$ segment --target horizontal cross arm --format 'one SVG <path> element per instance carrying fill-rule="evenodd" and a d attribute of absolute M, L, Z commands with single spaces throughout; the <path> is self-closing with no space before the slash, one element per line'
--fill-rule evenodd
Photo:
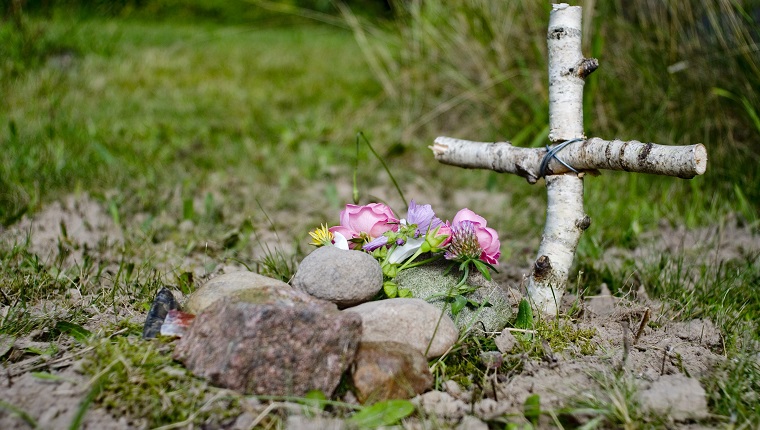
<path fill-rule="evenodd" d="M 579 171 L 605 169 L 673 176 L 686 179 L 702 174 L 706 171 L 707 159 L 706 148 L 701 144 L 685 146 L 673 146 L 644 143 L 638 141 L 604 140 L 600 138 L 592 138 L 569 145 L 556 154 L 567 164 Z M 512 173 L 526 178 L 529 183 L 534 183 L 539 179 L 541 162 L 548 151 L 544 148 L 527 148 L 517 147 L 508 142 L 498 142 L 494 143 L 476 142 L 445 137 L 438 137 L 431 148 L 436 159 L 442 163 L 468 168 L 477 168 Z M 572 171 L 555 159 L 547 164 L 546 175 L 552 175 L 566 173 Z"/>

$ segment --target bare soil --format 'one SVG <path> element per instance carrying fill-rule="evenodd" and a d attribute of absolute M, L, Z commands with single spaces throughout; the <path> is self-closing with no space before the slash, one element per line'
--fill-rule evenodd
<path fill-rule="evenodd" d="M 448 381 L 440 391 L 432 391 L 415 399 L 427 421 L 443 426 L 463 425 L 470 429 L 507 413 L 522 416 L 527 397 L 538 393 L 543 410 L 562 408 L 580 400 L 614 402 L 615 391 L 610 388 L 616 375 L 630 375 L 641 403 L 654 405 L 652 412 L 667 413 L 678 426 L 707 417 L 704 389 L 700 394 L 699 379 L 709 375 L 723 358 L 723 336 L 710 320 L 675 321 L 679 310 L 652 300 L 641 289 L 623 298 L 610 296 L 602 285 L 602 294 L 583 298 L 581 315 L 573 322 L 579 328 L 595 328 L 596 353 L 584 356 L 577 351 L 547 351 L 543 360 L 524 358 L 523 369 L 519 374 L 493 375 L 493 383 L 485 385 L 479 395 Z M 15 339 L 0 335 L 0 399 L 6 406 L 0 408 L 0 429 L 30 428 L 19 411 L 23 411 L 35 420 L 41 428 L 68 428 L 90 390 L 92 381 L 81 372 L 81 360 L 88 349 L 66 337 L 50 340 L 38 333 Z M 104 205 L 85 195 L 67 197 L 0 233 L 0 239 L 7 244 L 28 241 L 30 251 L 38 255 L 43 263 L 52 266 L 54 261 L 63 269 L 81 265 L 86 252 L 107 263 L 105 270 L 115 273 L 120 259 L 118 248 L 127 239 Z M 735 221 L 694 230 L 662 225 L 658 231 L 644 233 L 636 249 L 609 249 L 601 264 L 615 265 L 627 258 L 656 260 L 663 253 L 682 253 L 689 268 L 704 262 L 716 262 L 735 259 L 760 250 L 760 238 Z M 218 263 L 209 270 L 208 257 L 202 249 L 186 252 L 181 245 L 169 240 L 140 245 L 141 255 L 133 255 L 134 260 L 153 256 L 157 270 L 176 275 L 178 270 L 193 270 L 199 282 L 218 273 L 243 269 L 241 264 L 227 261 Z M 86 412 L 82 428 L 99 429 L 124 429 L 145 427 L 138 417 L 115 417 L 97 404 L 92 404 Z M 124 306 L 125 310 L 99 309 L 84 326 L 94 332 L 125 317 L 140 322 L 146 314 Z M 517 252 L 510 262 L 516 262 L 496 278 L 506 287 L 519 288 L 521 276 L 528 272 L 530 259 Z M 36 304 L 30 312 L 47 313 L 63 302 L 71 306 L 87 306 L 88 298 L 75 289 L 62 297 L 51 297 Z M 253 402 L 229 428 L 247 428 L 267 406 Z M 284 210 L 269 217 L 288 220 L 297 217 L 292 211 Z M 408 428 L 427 428 L 419 418 L 404 422 Z M 275 236 L 262 235 L 266 225 L 259 229 L 258 240 L 275 241 Z M 304 428 L 304 419 L 288 419 L 295 428 Z M 39 377 L 39 370 L 56 375 L 55 379 Z M 55 351 L 49 354 L 28 354 L 30 347 L 39 351 Z M 651 321 L 640 329 L 640 323 L 647 312 Z M 0 318 L 8 313 L 8 305 L 0 306 Z M 341 429 L 341 424 L 323 417 L 331 426 Z M 573 416 L 581 423 L 589 419 L 578 413 Z M 566 308 L 577 298 L 571 296 L 564 300 Z M 309 229 L 302 220 L 295 228 Z M 689 272 L 684 276 L 698 276 L 697 272 Z M 272 244 L 282 249 L 282 241 Z M 62 249 L 65 257 L 57 261 Z"/>

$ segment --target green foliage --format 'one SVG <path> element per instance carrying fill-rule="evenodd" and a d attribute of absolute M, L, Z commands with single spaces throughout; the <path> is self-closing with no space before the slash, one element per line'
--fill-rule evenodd
<path fill-rule="evenodd" d="M 514 325 L 516 328 L 528 330 L 532 330 L 534 327 L 534 322 L 532 310 L 530 303 L 527 299 L 523 298 L 519 303 L 518 312 Z"/>
<path fill-rule="evenodd" d="M 97 340 L 92 351 L 85 358 L 84 370 L 93 378 L 94 401 L 119 415 L 124 415 L 151 427 L 185 421 L 189 424 L 217 426 L 227 418 L 239 414 L 238 399 L 230 394 L 220 395 L 221 391 L 208 387 L 171 359 L 171 345 L 157 341 L 145 341 L 132 336 L 119 336 L 113 339 L 108 338 Z"/>
<path fill-rule="evenodd" d="M 596 333 L 596 328 L 582 328 L 574 324 L 570 321 L 557 319 L 550 321 L 542 318 L 536 325 L 536 330 L 537 334 L 532 344 L 532 351 L 539 352 L 538 343 L 545 339 L 553 352 L 557 353 L 565 351 L 571 348 L 582 355 L 591 355 L 596 351 L 597 345 L 593 340 Z M 543 355 L 547 351 L 541 351 Z"/>
<path fill-rule="evenodd" d="M 410 401 L 398 399 L 396 400 L 389 400 L 378 402 L 355 413 L 348 421 L 353 425 L 359 428 L 373 428 L 396 425 L 399 421 L 413 413 L 415 409 L 414 405 Z"/>
<path fill-rule="evenodd" d="M 757 414 L 760 403 L 760 365 L 757 360 L 757 348 L 751 347 L 758 344 L 747 335 L 747 344 L 743 345 L 738 352 L 730 360 L 726 360 L 719 364 L 717 371 L 705 380 L 705 389 L 708 394 L 710 409 L 716 413 L 725 417 L 729 417 L 738 427 L 757 428 L 760 424 L 760 418 Z"/>
<path fill-rule="evenodd" d="M 588 394 L 584 397 L 577 400 L 577 404 L 562 411 L 571 414 L 581 414 L 593 417 L 584 428 L 592 429 L 599 428 L 619 428 L 623 429 L 652 428 L 664 424 L 663 420 L 656 417 L 645 416 L 636 396 L 637 392 L 635 380 L 632 376 L 621 374 L 612 375 L 604 374 L 592 374 L 602 388 L 599 395 Z"/>

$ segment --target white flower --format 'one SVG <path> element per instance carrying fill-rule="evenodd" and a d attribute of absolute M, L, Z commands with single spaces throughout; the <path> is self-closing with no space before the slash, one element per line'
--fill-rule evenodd
<path fill-rule="evenodd" d="M 333 245 L 338 248 L 341 249 L 345 250 L 349 250 L 348 242 L 346 238 L 341 233 L 335 232 L 333 234 L 334 238 L 333 239 Z"/>
<path fill-rule="evenodd" d="M 388 263 L 395 264 L 402 262 L 416 253 L 421 247 L 424 242 L 425 244 L 425 237 L 423 236 L 418 238 L 412 238 L 408 239 L 404 245 L 396 247 L 391 253 L 388 257 Z"/>

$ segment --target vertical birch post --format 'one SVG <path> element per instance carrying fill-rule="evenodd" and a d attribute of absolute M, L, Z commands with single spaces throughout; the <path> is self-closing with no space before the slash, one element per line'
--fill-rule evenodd
<path fill-rule="evenodd" d="M 569 273 L 582 232 L 590 225 L 590 219 L 583 211 L 583 177 L 574 173 L 546 176 L 548 203 L 545 228 L 531 275 L 528 282 L 528 293 L 535 305 L 545 313 L 556 314 L 559 301 L 562 297 Z M 549 89 L 549 140 L 553 143 L 585 138 L 583 130 L 583 90 L 586 76 L 599 66 L 596 60 L 586 60 L 581 53 L 581 26 L 582 10 L 580 6 L 571 7 L 566 4 L 554 5 L 550 15 L 547 37 Z M 587 74 L 577 73 L 582 69 L 589 69 Z"/>
<path fill-rule="evenodd" d="M 581 52 L 581 7 L 564 4 L 554 4 L 550 16 L 547 36 L 549 73 L 549 140 L 556 145 L 552 149 L 514 147 L 508 142 L 486 143 L 439 137 L 431 148 L 437 160 L 442 163 L 469 168 L 482 168 L 524 176 L 532 185 L 544 176 L 547 185 L 548 203 L 545 228 L 527 286 L 529 296 L 539 312 L 555 315 L 566 286 L 569 273 L 581 235 L 590 226 L 591 220 L 583 211 L 583 171 L 602 169 L 620 170 L 672 176 L 688 179 L 706 173 L 707 153 L 704 145 L 668 146 L 636 141 L 604 140 L 600 138 L 586 139 L 583 129 L 583 90 L 586 77 L 598 67 L 598 60 L 584 58 Z"/>

